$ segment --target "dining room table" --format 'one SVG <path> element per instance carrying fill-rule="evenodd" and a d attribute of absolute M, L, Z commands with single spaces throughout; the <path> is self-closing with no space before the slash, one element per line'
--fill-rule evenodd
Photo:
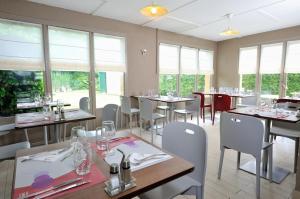
<path fill-rule="evenodd" d="M 176 108 L 176 104 L 182 102 L 189 102 L 194 101 L 194 98 L 189 97 L 185 97 L 167 96 L 160 96 L 156 95 L 158 96 L 134 96 L 132 97 L 139 98 L 141 97 L 146 98 L 152 101 L 161 102 L 166 103 L 169 109 L 168 121 L 173 121 L 173 116 L 172 118 L 173 112 Z"/>
<path fill-rule="evenodd" d="M 236 114 L 245 115 L 255 117 L 264 120 L 265 124 L 265 130 L 264 141 L 269 142 L 271 122 L 274 121 L 278 121 L 290 123 L 296 123 L 300 121 L 300 117 L 297 116 L 297 112 L 292 109 L 284 109 L 276 108 L 265 106 L 250 106 L 252 107 L 247 107 L 230 110 L 228 112 Z M 273 174 L 272 178 L 273 182 L 280 184 L 289 174 L 290 172 L 287 170 L 278 166 L 273 166 Z M 264 150 L 263 155 L 261 173 L 261 177 L 268 179 L 268 153 Z M 256 172 L 255 161 L 253 160 L 244 164 L 239 168 L 250 173 L 255 174 Z"/>
<path fill-rule="evenodd" d="M 60 191 L 50 197 L 53 198 L 70 198 L 74 199 L 85 198 L 98 198 L 105 199 L 132 198 L 157 187 L 192 172 L 195 167 L 191 163 L 173 154 L 169 153 L 134 135 L 129 131 L 125 132 L 116 132 L 116 137 L 121 139 L 111 139 L 115 141 L 109 143 L 116 149 L 120 149 L 132 153 L 149 153 L 153 152 L 166 154 L 163 158 L 146 161 L 143 166 L 131 166 L 132 173 L 131 174 L 135 182 L 135 186 L 118 194 L 110 197 L 105 190 L 106 184 L 110 176 L 109 167 L 111 163 L 115 158 L 105 155 L 96 148 L 95 138 L 88 138 L 92 149 L 92 163 L 89 173 L 81 176 L 77 175 L 73 163 L 72 156 L 69 158 L 58 159 L 54 161 L 37 161 L 31 160 L 27 158 L 37 157 L 40 153 L 52 153 L 53 151 L 64 150 L 70 146 L 70 141 L 66 141 L 58 143 L 31 148 L 17 151 L 15 160 L 14 181 L 12 191 L 14 199 L 25 198 L 29 195 L 46 190 L 78 178 L 82 181 L 89 182 L 80 186 L 76 186 L 66 191 L 58 187 L 55 191 Z M 55 190 L 51 190 L 45 193 L 50 193 Z"/>
<path fill-rule="evenodd" d="M 21 103 L 17 103 L 17 110 L 20 111 L 35 110 L 37 111 L 45 106 L 45 104 L 37 102 L 19 102 Z M 57 107 L 57 103 L 56 101 L 52 101 L 46 104 L 46 105 L 50 107 L 52 111 L 55 108 L 53 107 Z M 64 105 L 65 107 L 70 106 L 72 105 L 69 103 L 64 103 Z"/>
<path fill-rule="evenodd" d="M 47 127 L 50 126 L 55 126 L 55 141 L 58 142 L 60 141 L 60 128 L 62 124 L 90 120 L 96 119 L 96 116 L 88 112 L 78 109 L 69 109 L 64 111 L 64 118 L 59 118 L 59 115 L 54 111 L 48 112 L 46 116 L 44 112 L 38 112 L 24 113 L 16 114 L 15 119 L 15 129 L 22 129 L 26 132 L 25 133 L 27 137 L 27 129 L 31 128 L 40 127 L 44 127 L 44 141 L 47 146 L 48 142 L 48 132 Z"/>

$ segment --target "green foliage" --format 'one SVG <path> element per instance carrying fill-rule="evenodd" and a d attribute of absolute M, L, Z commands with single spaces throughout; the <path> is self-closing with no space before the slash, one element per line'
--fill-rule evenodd
<path fill-rule="evenodd" d="M 85 90 L 89 88 L 89 83 L 88 79 L 89 73 L 87 72 L 83 72 L 63 71 L 52 71 L 52 87 L 53 91 L 59 91 L 63 89 L 74 90 Z"/>
<path fill-rule="evenodd" d="M 279 95 L 280 74 L 266 74 L 262 75 L 261 93 L 264 94 Z"/>
<path fill-rule="evenodd" d="M 286 95 L 289 96 L 294 96 L 295 94 L 300 92 L 300 74 L 288 74 L 287 77 L 287 90 Z"/>
<path fill-rule="evenodd" d="M 242 89 L 243 87 L 245 91 L 255 91 L 256 79 L 256 75 L 254 74 L 245 74 L 247 75 L 242 75 Z"/>
<path fill-rule="evenodd" d="M 160 95 L 167 95 L 168 92 L 176 92 L 177 79 L 176 81 L 176 75 L 168 75 L 162 74 L 164 75 L 160 75 L 159 81 L 160 91 Z"/>
<path fill-rule="evenodd" d="M 44 90 L 43 81 L 43 77 L 41 72 L 24 72 L 4 71 L 0 71 L 0 86 L 1 84 L 0 93 L 0 115 L 4 116 L 8 116 L 17 113 L 17 98 L 29 98 L 33 97 L 38 94 L 43 96 Z"/>
<path fill-rule="evenodd" d="M 204 91 L 205 89 L 205 75 L 198 75 L 197 84 L 197 91 Z"/>
<path fill-rule="evenodd" d="M 192 95 L 192 93 L 195 89 L 195 75 L 180 75 L 180 92 L 181 96 L 188 96 Z"/>

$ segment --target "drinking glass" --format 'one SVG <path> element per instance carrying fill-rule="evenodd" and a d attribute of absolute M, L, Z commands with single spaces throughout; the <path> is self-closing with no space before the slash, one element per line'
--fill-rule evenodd
<path fill-rule="evenodd" d="M 102 124 L 102 129 L 104 137 L 106 137 L 106 148 L 107 146 L 106 153 L 104 154 L 108 155 L 112 155 L 114 152 L 114 150 L 111 150 L 109 146 L 109 142 L 111 138 L 115 136 L 115 129 L 114 122 L 112 121 L 103 121 Z"/>
<path fill-rule="evenodd" d="M 74 143 L 79 142 L 79 139 L 82 138 L 86 137 L 85 128 L 84 126 L 74 126 L 76 127 L 72 127 L 71 132 L 71 136 L 70 141 L 71 139 L 71 145 L 74 145 Z"/>
<path fill-rule="evenodd" d="M 90 143 L 86 142 L 88 141 L 84 141 L 82 142 L 76 142 L 74 146 L 74 152 L 73 156 L 74 166 L 75 172 L 79 175 L 84 175 L 89 174 L 92 161 L 92 151 Z"/>
<path fill-rule="evenodd" d="M 105 134 L 103 129 L 102 131 L 102 127 L 98 127 L 97 129 L 96 127 L 96 146 L 98 150 L 103 151 L 107 150 L 107 142 L 106 144 L 107 139 L 106 134 Z"/>
<path fill-rule="evenodd" d="M 49 120 L 50 118 L 51 112 L 50 114 L 50 109 L 48 105 L 44 105 L 43 108 L 43 112 L 44 118 L 45 120 Z"/>

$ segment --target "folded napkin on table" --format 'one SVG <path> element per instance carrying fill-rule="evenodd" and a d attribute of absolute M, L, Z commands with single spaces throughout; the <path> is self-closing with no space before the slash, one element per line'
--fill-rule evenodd
<path fill-rule="evenodd" d="M 54 162 L 63 158 L 68 154 L 69 154 L 73 151 L 73 147 L 67 147 L 69 148 L 65 148 L 51 151 L 43 152 L 36 154 L 20 157 L 22 158 L 21 161 L 32 160 L 37 161 Z"/>

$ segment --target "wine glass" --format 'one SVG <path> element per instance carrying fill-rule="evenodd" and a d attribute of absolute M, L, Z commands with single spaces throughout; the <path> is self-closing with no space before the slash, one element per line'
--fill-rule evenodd
<path fill-rule="evenodd" d="M 105 134 L 103 129 L 101 128 L 103 127 L 97 127 L 96 130 L 96 146 L 98 150 L 103 151 L 107 150 L 107 142 L 106 144 L 107 139 L 106 134 Z"/>
<path fill-rule="evenodd" d="M 43 112 L 44 118 L 45 120 L 49 120 L 50 118 L 50 109 L 48 105 L 44 105 L 43 108 Z"/>
<path fill-rule="evenodd" d="M 106 143 L 107 149 L 105 154 L 108 155 L 112 155 L 114 152 L 114 150 L 110 149 L 109 144 L 110 139 L 112 139 L 115 135 L 116 131 L 115 129 L 114 122 L 112 121 L 103 121 L 102 124 L 102 131 L 103 131 L 102 133 L 103 135 L 106 139 Z"/>
<path fill-rule="evenodd" d="M 73 147 L 74 143 L 79 142 L 79 139 L 82 138 L 86 137 L 85 128 L 84 126 L 74 126 L 76 127 L 72 127 L 71 132 L 71 136 L 70 141 L 71 139 L 71 144 Z"/>

